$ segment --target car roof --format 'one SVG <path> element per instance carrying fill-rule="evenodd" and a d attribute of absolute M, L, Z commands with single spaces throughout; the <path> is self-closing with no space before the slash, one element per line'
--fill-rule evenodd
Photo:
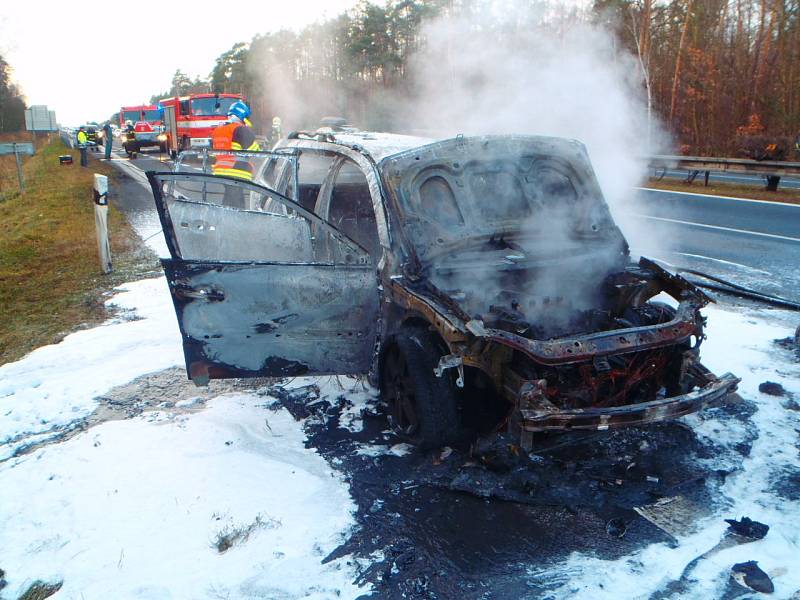
<path fill-rule="evenodd" d="M 434 138 L 379 132 L 351 131 L 347 132 L 334 133 L 333 137 L 337 143 L 349 146 L 359 145 L 378 162 L 384 158 L 398 153 L 434 143 L 438 140 Z"/>
<path fill-rule="evenodd" d="M 302 146 L 304 141 L 311 141 L 345 146 L 349 148 L 359 146 L 377 162 L 389 156 L 434 143 L 439 140 L 434 138 L 382 132 L 362 131 L 354 129 L 350 129 L 343 131 L 335 131 L 326 127 L 313 132 L 298 132 L 289 138 L 287 146 Z"/>
<path fill-rule="evenodd" d="M 462 136 L 429 137 L 382 132 L 362 131 L 354 128 L 336 131 L 324 126 L 315 132 L 298 132 L 290 135 L 288 146 L 302 146 L 304 140 L 333 145 L 340 145 L 348 147 L 359 146 L 377 163 L 402 153 L 431 145 L 461 138 Z M 474 136 L 482 140 L 497 139 L 526 139 L 559 144 L 582 144 L 574 139 L 544 136 L 503 134 L 488 136 Z M 463 138 L 466 141 L 474 140 L 473 136 Z"/>

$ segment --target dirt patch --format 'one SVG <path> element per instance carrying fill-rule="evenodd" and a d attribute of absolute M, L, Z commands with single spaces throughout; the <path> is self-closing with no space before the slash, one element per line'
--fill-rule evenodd
<path fill-rule="evenodd" d="M 52 583 L 48 583 L 40 581 L 36 581 L 20 596 L 18 600 L 43 600 L 50 597 L 56 593 L 61 589 L 63 582 Z"/>
<path fill-rule="evenodd" d="M 239 525 L 226 525 L 218 533 L 212 546 L 221 554 L 236 546 L 246 543 L 251 536 L 261 529 L 275 529 L 283 524 L 278 520 L 257 515 L 252 523 Z"/>
<path fill-rule="evenodd" d="M 251 391 L 273 384 L 277 380 L 267 379 L 235 379 L 211 381 L 208 386 L 198 387 L 188 379 L 183 368 L 176 367 L 139 377 L 126 384 L 113 388 L 107 393 L 96 398 L 100 405 L 89 416 L 35 435 L 28 444 L 24 439 L 6 441 L 16 445 L 12 458 L 27 454 L 43 446 L 65 441 L 94 426 L 107 421 L 133 418 L 148 412 L 167 410 L 174 414 L 202 410 L 210 399 L 228 393 Z"/>

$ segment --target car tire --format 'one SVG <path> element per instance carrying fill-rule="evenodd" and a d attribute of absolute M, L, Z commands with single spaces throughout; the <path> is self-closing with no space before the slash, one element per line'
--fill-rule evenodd
<path fill-rule="evenodd" d="M 442 377 L 436 377 L 433 371 L 443 353 L 435 334 L 422 327 L 415 326 L 404 328 L 388 342 L 381 366 L 381 396 L 387 406 L 390 427 L 397 436 L 423 449 L 434 448 L 457 443 L 462 437 L 462 429 L 453 372 L 447 370 Z"/>

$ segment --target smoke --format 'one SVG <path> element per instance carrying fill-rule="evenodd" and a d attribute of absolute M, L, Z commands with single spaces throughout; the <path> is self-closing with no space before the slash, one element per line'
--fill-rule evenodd
<path fill-rule="evenodd" d="M 656 150 L 667 138 L 657 123 L 648 124 L 640 68 L 635 57 L 619 49 L 611 32 L 591 23 L 576 11 L 559 10 L 547 2 L 486 2 L 482 9 L 459 16 L 444 16 L 430 23 L 424 30 L 425 48 L 410 61 L 411 90 L 394 108 L 410 132 L 438 137 L 490 134 L 529 134 L 571 138 L 584 142 L 606 200 L 632 246 L 637 247 L 640 234 L 653 246 L 650 232 L 641 232 L 626 214 L 633 206 L 633 188 L 642 181 L 647 166 L 644 157 Z M 597 287 L 613 265 L 609 254 L 592 256 L 580 263 L 539 272 L 520 294 L 532 301 L 523 312 L 532 322 L 545 318 L 558 327 L 568 327 L 574 311 L 598 306 Z M 540 210 L 534 219 L 548 222 L 546 235 L 539 235 L 539 244 L 526 248 L 531 254 L 552 255 L 567 247 L 576 216 L 568 210 L 550 210 L 544 215 Z M 478 278 L 464 277 L 448 282 L 466 292 L 484 310 L 497 299 L 495 291 L 503 286 L 503 278 L 484 273 Z"/>
<path fill-rule="evenodd" d="M 274 69 L 268 83 L 291 121 L 313 126 L 313 118 L 326 113 L 355 117 L 355 125 L 437 138 L 489 134 L 532 134 L 577 139 L 585 145 L 602 190 L 614 216 L 634 249 L 642 238 L 653 248 L 652 232 L 639 230 L 635 221 L 625 216 L 632 206 L 634 187 L 642 181 L 647 170 L 644 158 L 667 145 L 667 137 L 658 123 L 649 123 L 638 59 L 619 47 L 612 32 L 591 22 L 578 8 L 564 8 L 565 4 L 524 0 L 480 0 L 446 13 L 423 26 L 421 48 L 408 60 L 405 82 L 369 95 L 354 89 L 323 82 L 318 90 L 298 90 L 289 81 L 291 74 Z M 538 298 L 572 297 L 574 309 L 594 306 L 596 287 L 608 267 L 597 256 L 567 273 L 557 270 L 539 275 L 530 285 Z M 548 235 L 543 237 L 540 251 L 558 252 L 560 242 L 568 239 L 574 216 L 568 211 L 549 211 Z M 499 288 L 503 282 L 484 274 L 456 282 L 463 290 L 483 297 L 478 303 L 485 308 L 496 298 L 486 291 Z"/>
<path fill-rule="evenodd" d="M 642 178 L 645 166 L 641 158 L 649 154 L 647 112 L 642 89 L 640 68 L 635 58 L 619 48 L 610 32 L 590 24 L 577 12 L 559 12 L 548 3 L 512 2 L 491 2 L 476 13 L 455 17 L 443 17 L 429 24 L 424 31 L 426 47 L 412 59 L 411 69 L 412 91 L 398 108 L 412 127 L 447 135 L 462 134 L 518 133 L 557 136 L 576 139 L 586 144 L 603 190 L 612 206 L 618 204 Z M 666 139 L 658 125 L 652 127 L 654 142 Z"/>

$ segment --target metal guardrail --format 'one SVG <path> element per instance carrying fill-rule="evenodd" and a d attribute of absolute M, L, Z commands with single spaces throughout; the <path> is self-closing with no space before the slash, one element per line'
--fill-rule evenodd
<path fill-rule="evenodd" d="M 65 145 L 70 148 L 74 148 L 76 144 L 76 130 L 69 128 L 62 128 L 58 131 L 60 136 Z"/>
<path fill-rule="evenodd" d="M 692 171 L 730 172 L 758 174 L 769 176 L 777 176 L 800 175 L 800 162 L 768 161 L 759 161 L 750 159 L 680 156 L 670 156 L 658 155 L 648 157 L 650 167 Z"/>
<path fill-rule="evenodd" d="M 662 169 L 662 175 L 655 175 L 661 180 L 668 169 L 688 171 L 686 182 L 692 183 L 700 173 L 704 173 L 705 186 L 709 185 L 709 176 L 711 172 L 720 173 L 744 173 L 760 175 L 764 178 L 767 191 L 777 191 L 782 176 L 800 175 L 800 162 L 770 161 L 766 160 L 762 161 L 750 159 L 682 156 L 667 156 L 657 155 L 648 157 L 649 166 L 655 170 Z"/>

